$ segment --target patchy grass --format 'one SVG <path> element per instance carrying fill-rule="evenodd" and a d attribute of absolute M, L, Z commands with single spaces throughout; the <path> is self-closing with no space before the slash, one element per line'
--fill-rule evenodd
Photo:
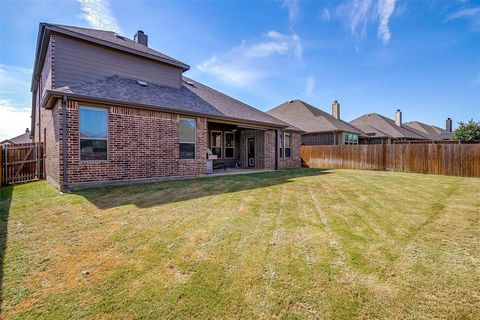
<path fill-rule="evenodd" d="M 45 318 L 52 319 L 99 318 L 111 319 L 214 318 L 424 318 L 480 318 L 480 179 L 383 172 L 338 170 L 330 171 L 300 169 L 270 173 L 210 178 L 88 190 L 70 194 L 61 194 L 43 181 L 0 189 L 2 282 L 2 313 L 4 318 Z"/>

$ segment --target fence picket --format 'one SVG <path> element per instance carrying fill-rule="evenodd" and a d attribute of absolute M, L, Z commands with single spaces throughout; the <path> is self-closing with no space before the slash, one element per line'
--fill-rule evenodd
<path fill-rule="evenodd" d="M 476 177 L 480 177 L 480 144 L 425 144 L 413 143 L 411 144 L 371 145 L 337 145 L 301 146 L 301 152 L 302 160 L 307 166 L 317 168 L 324 168 L 363 169 L 433 174 Z"/>
<path fill-rule="evenodd" d="M 43 143 L 26 143 L 28 144 L 6 145 L 0 147 L 0 168 L 1 166 L 0 175 L 0 185 L 19 183 L 43 178 L 43 172 L 42 168 L 44 163 L 43 156 Z"/>

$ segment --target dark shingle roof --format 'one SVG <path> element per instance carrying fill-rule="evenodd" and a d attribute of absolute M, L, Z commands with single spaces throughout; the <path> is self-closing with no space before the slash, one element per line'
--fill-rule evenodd
<path fill-rule="evenodd" d="M 284 103 L 266 112 L 267 113 L 299 128 L 308 133 L 311 132 L 322 132 L 341 131 L 353 133 L 363 136 L 365 136 L 365 134 L 352 125 L 342 120 L 337 119 L 328 113 L 321 110 L 301 100 L 293 100 Z"/>
<path fill-rule="evenodd" d="M 124 36 L 119 35 L 112 31 L 101 30 L 93 29 L 71 26 L 56 24 L 44 24 L 47 26 L 59 28 L 59 29 L 71 32 L 94 39 L 100 40 L 111 44 L 135 51 L 139 53 L 151 55 L 151 56 L 163 59 L 175 64 L 182 66 L 184 70 L 188 70 L 189 66 L 182 62 L 160 52 L 136 42 L 129 38 Z"/>
<path fill-rule="evenodd" d="M 445 130 L 435 126 L 426 124 L 418 121 L 410 121 L 412 122 L 408 122 L 404 123 L 405 126 L 412 129 L 419 131 L 424 135 L 425 135 L 429 138 L 435 140 L 440 139 L 440 134 L 446 132 Z"/>
<path fill-rule="evenodd" d="M 31 133 L 32 132 L 28 131 L 23 134 L 20 135 L 13 138 L 8 139 L 0 142 L 0 144 L 6 144 L 8 143 L 13 144 L 32 143 L 31 134 Z"/>
<path fill-rule="evenodd" d="M 288 127 L 288 124 L 280 120 L 235 99 L 212 89 L 200 83 L 184 77 L 181 88 L 173 88 L 150 83 L 146 86 L 141 86 L 136 80 L 115 75 L 99 80 L 67 86 L 49 91 L 49 94 L 67 95 L 121 104 L 126 103 L 130 105 L 146 106 L 163 110 L 181 113 L 196 114 L 207 116 L 240 120 L 247 122 L 261 123 L 278 127 Z"/>
<path fill-rule="evenodd" d="M 375 137 L 385 137 L 399 139 L 405 138 L 408 139 L 430 139 L 419 131 L 409 127 L 404 126 L 397 126 L 394 120 L 388 118 L 376 113 L 370 113 L 362 116 L 351 121 L 350 123 L 357 127 L 370 136 Z"/>
<path fill-rule="evenodd" d="M 184 86 L 212 105 L 223 114 L 230 116 L 228 117 L 243 119 L 255 119 L 256 121 L 268 123 L 274 123 L 278 125 L 290 125 L 279 119 L 244 103 L 211 88 L 189 78 L 183 77 Z"/>
<path fill-rule="evenodd" d="M 438 139 L 443 140 L 451 140 L 453 138 L 454 132 L 442 132 L 438 137 Z"/>

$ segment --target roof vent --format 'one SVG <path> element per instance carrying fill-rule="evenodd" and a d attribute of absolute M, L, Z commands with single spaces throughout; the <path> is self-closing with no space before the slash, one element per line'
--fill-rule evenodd
<path fill-rule="evenodd" d="M 144 81 L 138 80 L 136 80 L 137 84 L 143 87 L 147 87 L 148 85 L 148 83 Z"/>
<path fill-rule="evenodd" d="M 191 81 L 186 80 L 186 82 L 185 80 L 186 84 L 190 85 L 191 86 L 195 87 L 195 84 Z"/>
<path fill-rule="evenodd" d="M 295 100 L 290 100 L 289 103 L 293 103 L 294 101 Z"/>

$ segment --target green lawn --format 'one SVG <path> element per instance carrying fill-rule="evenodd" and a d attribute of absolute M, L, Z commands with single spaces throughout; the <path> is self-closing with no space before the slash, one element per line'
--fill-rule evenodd
<path fill-rule="evenodd" d="M 87 190 L 63 195 L 43 181 L 0 189 L 2 282 L 2 314 L 3 318 L 58 319 L 93 318 L 109 319 L 222 318 L 408 318 L 422 319 L 445 318 L 480 319 L 480 179 L 368 171 L 298 169 L 268 173 L 219 177 Z"/>

